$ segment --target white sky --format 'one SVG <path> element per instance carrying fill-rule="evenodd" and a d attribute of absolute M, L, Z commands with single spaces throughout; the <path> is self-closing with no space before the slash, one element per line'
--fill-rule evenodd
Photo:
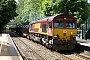
<path fill-rule="evenodd" d="M 18 2 L 18 0 L 14 0 L 17 2 Z"/>
<path fill-rule="evenodd" d="M 86 0 L 89 2 L 90 4 L 90 0 Z"/>

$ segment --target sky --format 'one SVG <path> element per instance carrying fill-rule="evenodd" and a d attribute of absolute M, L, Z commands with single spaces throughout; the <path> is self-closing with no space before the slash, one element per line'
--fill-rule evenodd
<path fill-rule="evenodd" d="M 90 0 L 86 0 L 89 2 L 90 4 Z"/>
<path fill-rule="evenodd" d="M 14 0 L 17 2 L 18 2 L 18 0 Z"/>

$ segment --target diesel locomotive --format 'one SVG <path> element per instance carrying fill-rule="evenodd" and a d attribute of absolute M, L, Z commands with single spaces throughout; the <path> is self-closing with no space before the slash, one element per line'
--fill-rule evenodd
<path fill-rule="evenodd" d="M 33 39 L 33 40 L 38 42 L 44 45 L 49 48 L 50 48 L 54 50 L 73 50 L 74 49 L 76 45 L 76 41 L 77 29 L 77 21 L 75 17 L 66 13 L 61 13 L 59 14 L 45 18 L 35 21 L 30 22 L 29 25 L 29 33 L 28 37 L 31 39 Z"/>

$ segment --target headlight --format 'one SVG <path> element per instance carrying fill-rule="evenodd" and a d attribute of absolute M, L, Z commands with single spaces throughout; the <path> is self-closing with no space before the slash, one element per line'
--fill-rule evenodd
<path fill-rule="evenodd" d="M 54 35 L 54 38 L 57 38 L 57 35 Z"/>
<path fill-rule="evenodd" d="M 71 32 L 71 36 L 74 37 L 76 37 L 76 33 Z"/>
<path fill-rule="evenodd" d="M 73 35 L 73 32 L 71 32 L 71 35 Z"/>
<path fill-rule="evenodd" d="M 59 38 L 59 35 L 57 34 L 53 36 L 55 37 L 53 38 Z"/>

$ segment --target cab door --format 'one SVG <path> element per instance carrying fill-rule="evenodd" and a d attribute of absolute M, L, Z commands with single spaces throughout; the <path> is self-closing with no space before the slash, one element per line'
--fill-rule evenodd
<path fill-rule="evenodd" d="M 52 35 L 52 22 L 48 22 L 48 34 L 51 35 Z"/>

